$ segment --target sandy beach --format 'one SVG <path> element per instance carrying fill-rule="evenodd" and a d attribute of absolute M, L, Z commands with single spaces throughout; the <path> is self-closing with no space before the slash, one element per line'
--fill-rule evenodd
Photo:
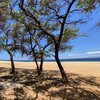
<path fill-rule="evenodd" d="M 85 76 L 89 76 L 100 77 L 100 62 L 62 62 L 62 64 L 67 74 L 68 73 L 72 73 L 79 74 Z M 33 62 L 15 62 L 15 64 L 16 68 L 29 69 L 35 69 L 36 67 L 35 63 Z M 54 70 L 59 71 L 58 67 L 57 66 L 56 62 L 44 62 L 44 70 Z M 0 67 L 10 68 L 10 62 L 6 61 L 0 61 Z"/>
<path fill-rule="evenodd" d="M 33 70 L 36 68 L 35 65 L 35 63 L 31 62 L 15 62 L 17 72 L 18 72 L 17 80 L 12 80 L 14 79 L 12 75 L 9 75 L 10 62 L 4 61 L 0 61 L 0 100 L 100 100 L 100 62 L 62 62 L 62 64 L 67 74 L 66 74 L 70 83 L 70 86 L 66 84 L 62 84 L 61 80 L 61 76 L 59 72 L 59 70 L 55 62 L 45 62 L 44 65 L 44 74 L 38 79 L 35 78 L 35 74 Z"/>

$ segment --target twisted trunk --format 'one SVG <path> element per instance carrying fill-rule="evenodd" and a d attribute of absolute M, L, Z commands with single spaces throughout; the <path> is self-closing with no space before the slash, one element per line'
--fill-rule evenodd
<path fill-rule="evenodd" d="M 10 73 L 13 74 L 15 71 L 15 65 L 14 64 L 13 57 L 12 53 L 8 50 L 7 51 L 10 56 L 11 65 L 11 69 Z"/>
<path fill-rule="evenodd" d="M 67 78 L 66 74 L 62 65 L 60 61 L 59 56 L 58 47 L 56 47 L 55 50 L 55 59 L 57 63 L 59 69 L 62 77 L 62 81 L 65 83 L 68 83 L 69 85 L 69 82 Z"/>

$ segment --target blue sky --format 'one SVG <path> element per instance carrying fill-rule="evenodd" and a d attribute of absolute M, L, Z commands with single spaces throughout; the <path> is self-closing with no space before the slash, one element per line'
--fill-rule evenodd
<path fill-rule="evenodd" d="M 74 46 L 74 47 L 70 52 L 66 52 L 60 53 L 60 59 L 76 58 L 80 58 L 91 57 L 100 57 L 100 28 L 94 27 L 96 24 L 100 19 L 100 11 L 98 11 L 98 8 L 90 17 L 89 15 L 88 22 L 85 24 L 80 26 L 80 31 L 81 33 L 85 33 L 89 36 L 85 37 L 79 37 L 75 39 L 70 41 L 70 44 Z M 0 60 L 9 60 L 9 54 L 8 56 L 7 52 L 3 51 L 1 52 L 0 53 Z M 18 53 L 16 53 L 14 57 L 15 60 L 28 60 L 29 58 L 25 56 L 21 57 L 22 56 Z M 53 59 L 51 58 L 50 58 L 48 59 Z"/>
<path fill-rule="evenodd" d="M 89 16 L 88 21 L 86 24 L 80 26 L 80 32 L 82 33 L 86 33 L 87 35 L 87 37 L 78 37 L 78 38 L 71 41 L 70 40 L 70 44 L 74 46 L 74 47 L 71 52 L 68 52 L 60 54 L 60 56 L 62 59 L 71 58 L 78 58 L 93 57 L 100 57 L 100 25 L 99 27 L 95 27 L 96 23 L 98 23 L 98 20 L 100 23 L 100 12 L 98 8 L 92 15 L 93 16 Z"/>

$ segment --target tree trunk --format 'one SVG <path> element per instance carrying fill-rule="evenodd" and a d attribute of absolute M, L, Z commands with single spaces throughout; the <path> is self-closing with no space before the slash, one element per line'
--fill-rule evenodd
<path fill-rule="evenodd" d="M 11 65 L 11 69 L 10 73 L 13 74 L 15 71 L 15 67 L 13 59 L 13 56 L 11 52 L 9 51 L 7 51 L 10 56 Z"/>
<path fill-rule="evenodd" d="M 56 47 L 55 54 L 55 59 L 57 63 L 59 69 L 61 73 L 62 79 L 62 80 L 64 83 L 68 83 L 69 85 L 69 82 L 67 78 L 66 74 L 63 67 L 62 66 L 61 62 L 60 61 L 57 48 Z"/>
<path fill-rule="evenodd" d="M 43 54 L 41 54 L 41 58 L 40 65 L 40 70 L 42 73 L 43 69 Z"/>
<path fill-rule="evenodd" d="M 32 49 L 33 55 L 37 68 L 38 75 L 40 75 L 40 71 L 37 60 L 36 55 L 33 48 Z"/>

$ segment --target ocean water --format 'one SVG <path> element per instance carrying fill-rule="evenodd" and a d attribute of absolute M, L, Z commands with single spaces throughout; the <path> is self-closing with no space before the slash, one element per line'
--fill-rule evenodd
<path fill-rule="evenodd" d="M 75 58 L 73 59 L 60 59 L 61 62 L 100 62 L 100 58 Z M 16 60 L 14 61 L 21 62 L 34 62 L 31 60 Z M 46 62 L 55 62 L 55 60 L 51 59 L 53 60 L 43 60 Z M 8 60 L 2 60 L 5 61 L 10 61 Z"/>
<path fill-rule="evenodd" d="M 70 61 L 79 62 L 100 62 L 100 58 L 78 58 L 74 59 L 61 59 L 62 62 L 72 62 Z"/>
<path fill-rule="evenodd" d="M 60 59 L 61 62 L 100 62 L 100 58 L 75 58 L 73 59 Z M 46 62 L 51 61 L 49 62 L 54 62 L 56 60 L 45 60 Z"/>

